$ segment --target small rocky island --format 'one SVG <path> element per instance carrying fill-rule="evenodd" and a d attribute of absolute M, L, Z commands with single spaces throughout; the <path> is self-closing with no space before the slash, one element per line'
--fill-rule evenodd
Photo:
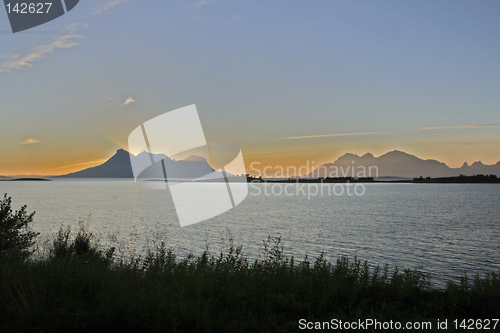
<path fill-rule="evenodd" d="M 10 179 L 10 181 L 51 181 L 50 179 L 38 178 L 17 178 L 13 179 Z"/>

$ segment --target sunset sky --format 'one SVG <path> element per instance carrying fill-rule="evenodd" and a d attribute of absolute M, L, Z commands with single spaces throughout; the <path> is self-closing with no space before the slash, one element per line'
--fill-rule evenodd
<path fill-rule="evenodd" d="M 0 9 L 0 175 L 59 175 L 100 164 L 121 148 L 126 149 L 129 133 L 142 123 L 162 113 L 196 103 L 207 140 L 231 142 L 240 145 L 247 165 L 257 161 L 263 166 L 300 166 L 311 160 L 317 165 L 335 160 L 347 152 L 361 155 L 371 151 L 376 157 L 396 148 L 425 159 L 436 159 L 454 167 L 480 160 L 487 165 L 500 161 L 500 1 L 251 1 L 207 0 L 180 1 L 126 0 L 82 0 L 72 11 L 53 21 L 20 33 L 12 34 L 5 9 Z"/>

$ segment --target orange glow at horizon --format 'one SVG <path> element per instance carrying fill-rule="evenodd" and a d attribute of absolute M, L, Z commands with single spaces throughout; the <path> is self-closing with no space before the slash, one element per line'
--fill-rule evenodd
<path fill-rule="evenodd" d="M 326 163 L 332 163 L 345 154 L 350 153 L 361 156 L 371 152 L 376 158 L 392 150 L 399 150 L 423 159 L 433 159 L 444 163 L 453 168 L 460 168 L 465 161 L 469 164 L 479 161 L 487 165 L 495 164 L 500 161 L 500 155 L 495 152 L 500 151 L 500 142 L 491 141 L 475 142 L 467 142 L 467 140 L 448 142 L 433 142 L 425 138 L 425 140 L 409 140 L 398 145 L 392 145 L 387 142 L 364 141 L 348 142 L 341 144 L 333 144 L 329 142 L 313 145 L 277 145 L 242 147 L 242 151 L 246 169 L 250 175 L 257 175 L 265 170 L 271 174 L 273 169 L 280 170 L 286 169 L 297 170 L 301 168 L 309 172 Z M 14 158 L 0 160 L 0 176 L 27 176 L 31 175 L 46 176 L 63 175 L 100 165 L 113 156 L 117 148 L 105 149 L 101 147 L 90 146 L 85 148 L 81 147 L 79 151 L 69 153 L 61 149 L 50 153 L 45 149 L 40 151 L 30 150 L 16 156 L 11 154 Z"/>

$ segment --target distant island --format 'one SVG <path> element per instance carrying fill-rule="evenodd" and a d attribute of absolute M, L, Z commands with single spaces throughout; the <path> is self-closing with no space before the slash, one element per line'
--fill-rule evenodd
<path fill-rule="evenodd" d="M 374 178 L 370 177 L 352 178 L 354 177 L 337 177 L 329 178 L 331 177 L 323 178 L 299 178 L 277 179 L 264 179 L 261 177 L 258 178 L 247 175 L 247 181 L 255 183 L 368 183 L 375 182 Z"/>
<path fill-rule="evenodd" d="M 454 177 L 430 178 L 431 177 L 424 178 L 422 177 L 418 178 L 414 178 L 412 182 L 415 183 L 500 183 L 500 178 L 495 175 L 475 175 L 471 176 L 461 175 L 460 176 Z"/>
<path fill-rule="evenodd" d="M 0 176 L 0 181 L 51 181 L 51 179 L 40 178 L 30 177 L 12 178 L 8 177 Z"/>
<path fill-rule="evenodd" d="M 359 178 L 348 177 L 326 178 L 302 178 L 276 179 L 262 179 L 261 177 L 257 178 L 247 175 L 247 181 L 254 183 L 500 183 L 500 178 L 495 175 L 477 175 L 469 176 L 461 175 L 457 177 L 440 177 L 442 178 L 421 177 L 412 179 L 392 180 L 375 179 L 371 177 Z"/>

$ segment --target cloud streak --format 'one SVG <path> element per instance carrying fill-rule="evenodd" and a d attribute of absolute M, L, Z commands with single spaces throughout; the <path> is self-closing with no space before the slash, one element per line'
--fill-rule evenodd
<path fill-rule="evenodd" d="M 330 134 L 321 135 L 301 136 L 291 137 L 279 138 L 280 140 L 297 139 L 317 138 L 328 137 L 352 136 L 369 135 L 373 135 L 388 134 L 391 132 L 366 132 L 362 133 L 350 133 Z"/>
<path fill-rule="evenodd" d="M 128 97 L 122 105 L 123 106 L 124 106 L 128 105 L 132 103 L 136 103 L 136 102 L 132 97 Z"/>
<path fill-rule="evenodd" d="M 68 34 L 72 34 L 77 30 L 81 28 L 84 28 L 89 27 L 89 24 L 82 22 L 76 22 L 71 24 L 62 30 Z"/>
<path fill-rule="evenodd" d="M 209 4 L 214 2 L 217 0 L 202 0 L 198 1 L 195 5 L 196 6 L 201 6 Z"/>
<path fill-rule="evenodd" d="M 40 143 L 42 141 L 33 138 L 29 138 L 25 140 L 20 142 L 23 145 L 27 145 Z"/>
<path fill-rule="evenodd" d="M 103 163 L 108 159 L 98 159 L 100 160 L 86 161 L 81 161 L 69 162 L 62 165 L 58 165 L 53 168 L 58 169 L 65 169 L 84 166 L 90 166 L 88 167 L 95 166 L 99 165 Z"/>
<path fill-rule="evenodd" d="M 101 6 L 94 10 L 94 14 L 99 14 L 118 5 L 127 1 L 129 0 L 105 0 L 107 1 L 103 1 L 103 3 Z"/>
<path fill-rule="evenodd" d="M 500 141 L 492 141 L 490 142 L 455 142 L 449 143 L 447 144 L 454 145 L 475 145 L 492 144 L 500 144 Z"/>
<path fill-rule="evenodd" d="M 82 37 L 81 35 L 71 34 L 67 35 L 59 36 L 55 40 L 48 44 L 42 45 L 37 46 L 33 48 L 27 53 L 23 55 L 19 54 L 14 55 L 9 59 L 5 61 L 0 64 L 0 73 L 7 72 L 20 69 L 24 69 L 28 68 L 32 66 L 34 62 L 43 58 L 49 54 L 61 49 L 68 49 L 79 44 L 74 39 Z"/>
<path fill-rule="evenodd" d="M 456 126 L 452 126 L 434 127 L 424 127 L 420 129 L 422 130 L 428 130 L 447 129 L 468 128 L 475 128 L 494 127 L 500 127 L 500 124 L 485 124 L 483 125 L 474 125 Z"/>

